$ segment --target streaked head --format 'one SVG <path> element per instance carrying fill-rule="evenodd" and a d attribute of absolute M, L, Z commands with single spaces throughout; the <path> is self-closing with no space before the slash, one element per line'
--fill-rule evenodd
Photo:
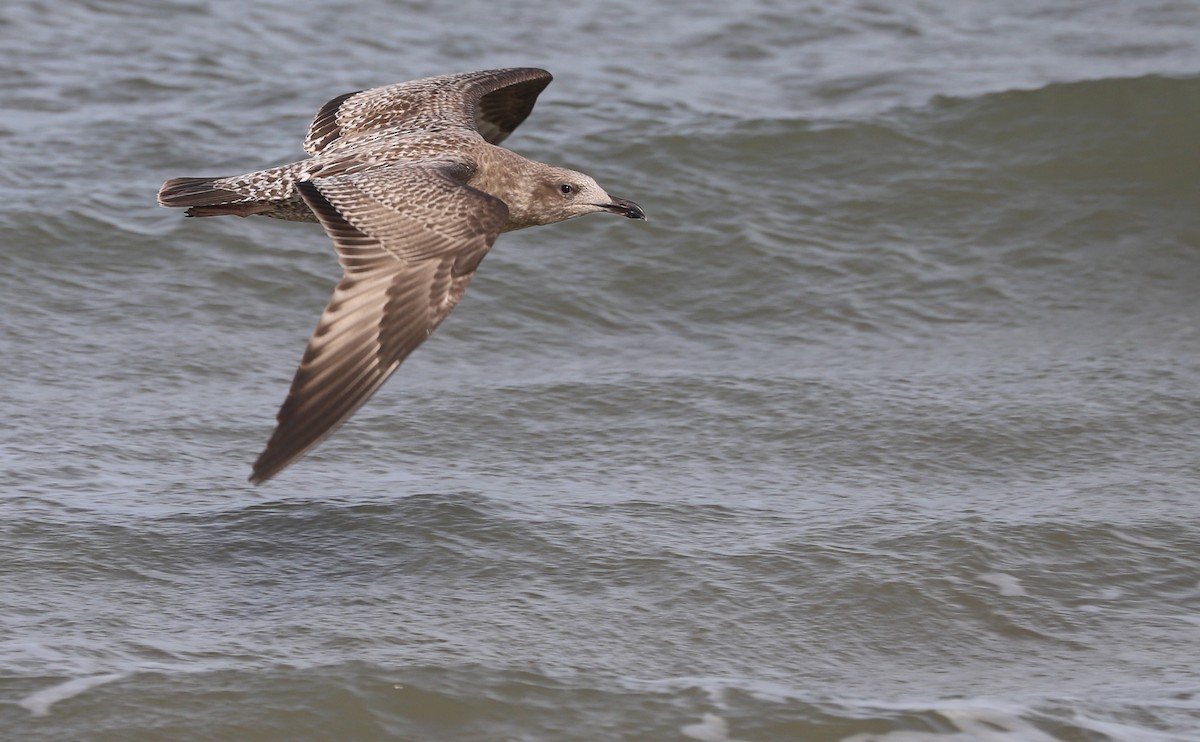
<path fill-rule="evenodd" d="M 532 201 L 536 206 L 536 223 L 545 224 L 561 221 L 594 212 L 607 212 L 619 214 L 628 218 L 646 220 L 645 214 L 637 204 L 629 200 L 611 197 L 588 175 L 567 169 L 546 166 L 536 184 Z"/>

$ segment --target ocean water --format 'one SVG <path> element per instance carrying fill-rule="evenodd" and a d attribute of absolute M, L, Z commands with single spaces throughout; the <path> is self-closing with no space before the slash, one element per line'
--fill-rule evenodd
<path fill-rule="evenodd" d="M 1200 6 L 1182 0 L 805 2 L 527 4 L 400 2 L 284 3 L 9 0 L 0 13 L 0 740 L 827 740 L 843 742 L 1183 741 L 1200 739 Z M 154 202 L 167 177 L 234 174 L 296 159 L 310 118 L 325 100 L 351 90 L 445 72 L 542 65 L 557 78 L 506 145 L 532 158 L 588 171 L 611 193 L 643 204 L 648 224 L 598 216 L 501 236 L 456 312 L 348 425 L 267 485 L 245 483 L 339 268 L 318 227 L 259 219 L 186 220 Z"/>

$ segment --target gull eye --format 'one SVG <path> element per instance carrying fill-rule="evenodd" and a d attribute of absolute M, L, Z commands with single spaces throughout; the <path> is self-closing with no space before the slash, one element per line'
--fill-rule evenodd
<path fill-rule="evenodd" d="M 576 187 L 571 184 L 567 183 L 562 183 L 559 187 L 560 192 L 564 195 L 570 195 L 576 192 Z"/>

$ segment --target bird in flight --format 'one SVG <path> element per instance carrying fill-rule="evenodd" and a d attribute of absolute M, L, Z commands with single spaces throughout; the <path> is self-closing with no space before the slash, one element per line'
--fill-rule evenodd
<path fill-rule="evenodd" d="M 254 215 L 320 223 L 332 241 L 344 272 L 310 339 L 278 416 L 276 429 L 252 468 L 251 483 L 263 483 L 313 448 L 350 417 L 455 308 L 479 264 L 500 233 L 602 211 L 644 221 L 646 215 L 635 202 L 609 196 L 589 175 L 529 160 L 498 145 L 528 116 L 539 94 L 553 78 L 547 71 L 533 68 L 512 68 L 433 77 L 341 95 L 327 102 L 315 116 L 303 146 L 309 159 L 232 177 L 170 179 L 157 194 L 160 205 L 187 208 L 186 216 Z"/>

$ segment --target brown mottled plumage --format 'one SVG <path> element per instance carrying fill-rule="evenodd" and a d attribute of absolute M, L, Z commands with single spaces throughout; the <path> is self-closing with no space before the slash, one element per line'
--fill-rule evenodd
<path fill-rule="evenodd" d="M 166 181 L 157 197 L 162 206 L 187 207 L 187 216 L 254 215 L 320 223 L 333 241 L 344 273 L 311 338 L 278 417 L 278 426 L 253 468 L 251 482 L 262 483 L 310 450 L 353 414 L 457 304 L 481 260 L 501 232 L 556 222 L 599 210 L 644 220 L 642 209 L 630 201 L 611 198 L 587 175 L 531 161 L 497 146 L 529 115 L 538 95 L 553 78 L 544 69 L 518 68 L 435 77 L 338 96 L 324 105 L 314 119 L 304 145 L 311 159 L 229 178 L 178 178 Z"/>

